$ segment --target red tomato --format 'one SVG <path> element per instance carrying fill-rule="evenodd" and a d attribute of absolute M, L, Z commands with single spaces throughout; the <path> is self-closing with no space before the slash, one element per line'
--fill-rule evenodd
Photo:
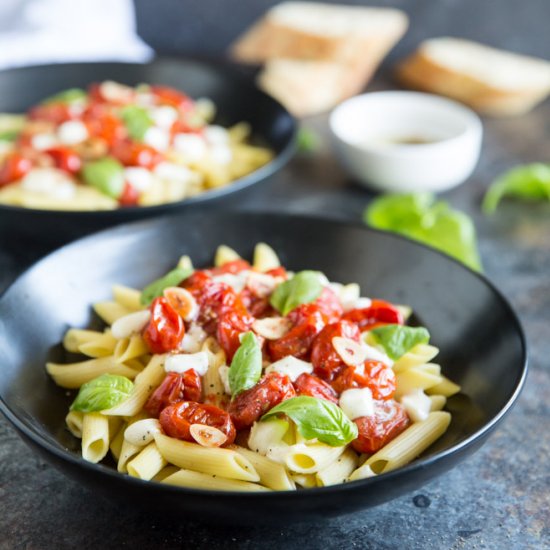
<path fill-rule="evenodd" d="M 369 361 L 364 362 L 364 373 L 360 373 L 353 367 L 347 367 L 339 372 L 332 383 L 332 387 L 339 393 L 347 389 L 368 387 L 372 392 L 374 399 L 379 400 L 388 400 L 392 398 L 395 393 L 396 387 L 396 378 L 392 368 L 379 361 Z"/>
<path fill-rule="evenodd" d="M 249 315 L 241 300 L 237 297 L 232 307 L 221 309 L 219 314 L 216 332 L 216 336 L 219 343 L 226 354 L 228 361 L 232 359 L 240 344 L 239 334 L 249 331 L 255 317 Z"/>
<path fill-rule="evenodd" d="M 69 104 L 62 103 L 50 103 L 46 104 L 38 105 L 29 110 L 28 117 L 31 120 L 42 120 L 54 123 L 57 125 L 74 118 L 74 115 Z"/>
<path fill-rule="evenodd" d="M 326 319 L 326 323 L 332 323 L 340 319 L 344 312 L 337 295 L 329 287 L 324 287 L 319 297 L 315 300 L 315 304 Z"/>
<path fill-rule="evenodd" d="M 179 119 L 174 122 L 170 128 L 170 133 L 173 138 L 176 134 L 185 133 L 190 134 L 203 135 L 204 126 L 190 125 L 188 121 Z"/>
<path fill-rule="evenodd" d="M 116 142 L 111 149 L 111 154 L 121 162 L 124 166 L 137 166 L 146 168 L 151 170 L 164 159 L 155 149 L 145 144 L 127 140 Z"/>
<path fill-rule="evenodd" d="M 221 266 L 213 268 L 209 271 L 213 274 L 211 275 L 233 274 L 237 274 L 247 270 L 251 270 L 251 265 L 245 260 L 241 259 L 237 259 L 226 263 Z"/>
<path fill-rule="evenodd" d="M 229 445 L 234 442 L 236 435 L 235 427 L 229 414 L 216 406 L 198 403 L 191 401 L 180 401 L 163 409 L 160 415 L 159 420 L 163 430 L 168 436 L 187 441 L 195 441 L 190 432 L 191 425 L 196 424 L 204 424 L 218 429 L 226 435 L 227 439 L 224 445 Z"/>
<path fill-rule="evenodd" d="M 78 154 L 69 148 L 60 146 L 46 150 L 45 153 L 49 155 L 53 160 L 56 167 L 71 174 L 79 172 L 82 166 L 82 162 Z"/>
<path fill-rule="evenodd" d="M 202 392 L 201 378 L 194 369 L 190 369 L 181 374 L 174 372 L 168 372 L 162 383 L 160 384 L 149 398 L 144 407 L 147 412 L 154 417 L 158 417 L 163 409 L 168 406 L 183 400 L 190 401 L 196 401 L 200 400 Z"/>
<path fill-rule="evenodd" d="M 274 277 L 282 277 L 285 281 L 288 277 L 286 269 L 282 266 L 281 266 L 274 268 L 267 271 L 265 273 Z"/>
<path fill-rule="evenodd" d="M 122 140 L 127 136 L 127 132 L 123 122 L 112 113 L 108 106 L 97 104 L 93 104 L 88 107 L 82 115 L 82 119 L 88 130 L 90 136 L 102 139 L 111 147 L 115 145 L 118 141 Z"/>
<path fill-rule="evenodd" d="M 184 335 L 185 329 L 183 321 L 163 297 L 158 297 L 152 303 L 150 307 L 151 313 L 151 318 L 143 333 L 144 340 L 151 352 L 157 354 L 161 354 L 176 349 Z"/>
<path fill-rule="evenodd" d="M 126 182 L 121 195 L 118 200 L 119 204 L 122 206 L 134 206 L 138 204 L 139 197 L 139 193 L 130 183 Z"/>
<path fill-rule="evenodd" d="M 355 341 L 359 341 L 360 335 L 358 327 L 354 324 L 347 321 L 341 321 L 325 326 L 315 339 L 312 346 L 311 357 L 311 361 L 314 367 L 315 374 L 324 380 L 331 381 L 345 365 L 340 356 L 333 347 L 332 340 L 335 337 L 340 337 L 349 338 Z"/>
<path fill-rule="evenodd" d="M 382 324 L 404 324 L 403 314 L 391 303 L 381 300 L 374 299 L 370 307 L 361 309 L 354 309 L 344 314 L 343 318 L 357 324 L 362 331 L 371 329 Z"/>
<path fill-rule="evenodd" d="M 158 85 L 151 86 L 151 91 L 160 104 L 170 105 L 184 111 L 190 110 L 194 104 L 192 100 L 185 94 L 171 87 Z"/>
<path fill-rule="evenodd" d="M 14 182 L 24 177 L 32 168 L 32 162 L 18 153 L 14 152 L 8 155 L 4 160 L 3 164 L 0 169 L 0 187 Z"/>
<path fill-rule="evenodd" d="M 239 430 L 252 425 L 257 419 L 281 402 L 295 396 L 295 392 L 290 379 L 288 376 L 273 372 L 266 375 L 253 387 L 235 396 L 231 402 L 229 408 L 229 412 L 237 429 Z"/>
<path fill-rule="evenodd" d="M 260 318 L 273 315 L 274 314 L 274 310 L 269 302 L 269 297 L 258 297 L 250 288 L 244 288 L 239 295 L 243 303 L 250 314 L 256 318 Z"/>
<path fill-rule="evenodd" d="M 350 444 L 357 452 L 370 454 L 374 453 L 383 447 L 408 427 L 410 421 L 404 409 L 400 404 L 393 400 L 387 401 L 379 401 L 375 403 L 375 414 L 371 416 L 356 418 L 355 422 L 358 428 L 358 437 Z"/>
<path fill-rule="evenodd" d="M 294 387 L 298 395 L 304 395 L 327 400 L 337 404 L 338 401 L 338 397 L 335 391 L 329 384 L 317 377 L 304 372 L 298 377 L 294 383 Z"/>

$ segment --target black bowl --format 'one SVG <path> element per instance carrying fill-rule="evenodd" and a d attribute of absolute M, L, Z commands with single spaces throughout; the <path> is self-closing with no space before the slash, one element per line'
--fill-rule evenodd
<path fill-rule="evenodd" d="M 267 165 L 219 189 L 211 190 L 186 200 L 157 206 L 125 208 L 112 211 L 76 212 L 37 210 L 0 205 L 0 239 L 4 248 L 14 248 L 19 252 L 23 246 L 29 246 L 38 252 L 43 252 L 81 236 L 117 224 L 173 212 L 214 202 L 220 204 L 231 195 L 264 180 L 282 167 L 289 159 L 294 149 L 296 126 L 295 119 L 278 103 L 255 86 L 250 72 L 241 67 L 220 61 L 172 58 L 160 58 L 148 64 L 116 63 L 82 63 L 39 66 L 0 71 L 0 112 L 24 112 L 32 105 L 61 90 L 73 87 L 85 87 L 90 83 L 110 79 L 131 85 L 142 83 L 154 83 L 170 85 L 182 90 L 194 98 L 207 97 L 213 100 L 217 107 L 216 123 L 227 127 L 243 120 L 251 124 L 254 142 L 268 146 L 275 151 L 275 158 Z"/>
<path fill-rule="evenodd" d="M 184 217 L 168 217 L 109 230 L 74 243 L 48 256 L 25 273 L 0 299 L 0 409 L 32 447 L 67 474 L 89 486 L 126 502 L 180 513 L 180 518 L 193 517 L 235 522 L 285 522 L 334 516 L 378 504 L 412 490 L 457 464 L 480 446 L 516 401 L 526 376 L 526 344 L 519 321 L 502 295 L 484 278 L 439 253 L 398 236 L 335 221 L 274 215 L 222 213 L 210 218 L 191 213 Z M 108 298 L 114 282 L 140 287 L 168 270 L 181 254 L 190 254 L 197 266 L 210 264 L 217 244 L 226 243 L 248 258 L 256 241 L 269 242 L 280 254 L 283 264 L 294 270 L 312 268 L 324 271 L 331 280 L 360 283 L 366 294 L 412 305 L 420 321 L 431 330 L 432 342 L 441 349 L 440 360 L 444 374 L 461 384 L 463 393 L 450 399 L 447 406 L 454 416 L 449 431 L 417 461 L 397 471 L 372 478 L 336 486 L 292 492 L 261 494 L 227 493 L 185 489 L 144 482 L 118 474 L 111 466 L 87 464 L 80 456 L 78 443 L 64 427 L 64 417 L 72 397 L 53 383 L 43 368 L 47 359 L 62 360 L 59 343 L 68 327 L 87 327 L 93 319 L 90 303 Z"/>

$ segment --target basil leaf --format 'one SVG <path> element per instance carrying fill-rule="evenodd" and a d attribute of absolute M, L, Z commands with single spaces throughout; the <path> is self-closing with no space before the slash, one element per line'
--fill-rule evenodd
<path fill-rule="evenodd" d="M 413 327 L 395 324 L 389 324 L 371 330 L 370 334 L 374 336 L 376 341 L 383 347 L 387 354 L 391 359 L 396 360 L 403 356 L 404 354 L 418 344 L 425 344 L 429 342 L 430 335 L 427 329 L 423 327 Z"/>
<path fill-rule="evenodd" d="M 284 316 L 301 304 L 313 302 L 318 298 L 322 291 L 322 285 L 320 281 L 320 274 L 315 271 L 301 271 L 291 279 L 280 284 L 273 293 L 270 299 L 270 304 Z"/>
<path fill-rule="evenodd" d="M 85 90 L 78 88 L 70 88 L 47 98 L 41 104 L 60 103 L 69 104 L 86 99 L 87 98 L 87 94 Z"/>
<path fill-rule="evenodd" d="M 482 271 L 481 264 L 477 248 L 477 241 L 475 227 L 471 219 L 461 211 L 451 209 L 445 201 L 435 201 L 434 195 L 430 193 L 418 193 L 401 195 L 384 195 L 374 200 L 367 208 L 364 213 L 364 221 L 369 225 L 376 228 L 397 233 L 432 247 L 453 257 L 476 271 Z"/>
<path fill-rule="evenodd" d="M 3 141 L 12 142 L 16 140 L 20 133 L 20 131 L 14 130 L 6 130 L 8 131 L 0 132 L 0 141 Z"/>
<path fill-rule="evenodd" d="M 262 422 L 278 414 L 285 414 L 295 423 L 301 435 L 307 439 L 316 439 L 331 446 L 338 446 L 345 445 L 358 437 L 357 425 L 349 419 L 338 406 L 326 400 L 307 396 L 297 396 L 284 401 L 273 408 L 261 418 Z"/>
<path fill-rule="evenodd" d="M 193 272 L 193 268 L 175 268 L 162 277 L 154 281 L 142 290 L 140 301 L 143 305 L 150 305 L 153 300 L 163 294 L 165 288 L 177 286 L 184 280 L 190 276 Z"/>
<path fill-rule="evenodd" d="M 228 380 L 231 391 L 234 396 L 256 385 L 262 374 L 262 354 L 260 346 L 253 332 L 247 332 L 242 339 L 241 343 L 234 356 L 228 372 Z"/>
<path fill-rule="evenodd" d="M 95 412 L 105 410 L 115 406 L 128 398 L 134 386 L 132 382 L 126 377 L 117 375 L 104 374 L 82 385 L 76 398 L 69 410 L 85 412 Z"/>
<path fill-rule="evenodd" d="M 116 199 L 118 199 L 122 193 L 125 185 L 124 174 L 124 166 L 112 157 L 106 157 L 99 160 L 86 163 L 82 170 L 82 176 L 85 183 L 95 188 L 104 194 Z"/>
<path fill-rule="evenodd" d="M 525 200 L 540 201 L 550 201 L 550 165 L 539 163 L 533 163 L 511 169 L 500 176 L 492 183 L 484 197 L 482 205 L 483 211 L 487 214 L 493 213 L 503 197 L 513 197 Z"/>
<path fill-rule="evenodd" d="M 130 137 L 136 140 L 142 141 L 146 132 L 153 124 L 153 122 L 145 108 L 137 105 L 128 105 L 123 108 L 121 112 L 121 116 Z"/>

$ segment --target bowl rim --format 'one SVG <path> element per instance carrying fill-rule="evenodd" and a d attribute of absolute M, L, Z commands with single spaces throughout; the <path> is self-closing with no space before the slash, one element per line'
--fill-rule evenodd
<path fill-rule="evenodd" d="M 367 92 L 345 100 L 330 113 L 329 126 L 331 134 L 346 147 L 362 153 L 375 156 L 389 160 L 403 160 L 417 158 L 421 155 L 429 155 L 447 152 L 449 148 L 459 146 L 464 142 L 480 143 L 475 148 L 480 149 L 483 132 L 483 125 L 479 116 L 471 109 L 465 105 L 452 99 L 431 93 L 403 90 L 383 90 L 381 91 Z M 446 109 L 453 112 L 462 118 L 465 125 L 464 129 L 458 133 L 429 143 L 413 144 L 405 144 L 399 143 L 387 145 L 382 145 L 375 143 L 359 143 L 351 139 L 341 131 L 343 125 L 337 121 L 347 111 L 356 111 L 360 105 L 371 100 L 383 98 L 405 98 L 415 101 L 422 101 L 434 107 Z"/>
<path fill-rule="evenodd" d="M 244 73 L 255 71 L 254 67 L 238 63 L 226 58 L 201 55 L 156 55 L 144 63 L 119 61 L 88 61 L 31 65 L 0 70 L 0 75 L 56 67 L 113 65 L 139 67 L 147 67 L 165 62 L 180 63 L 191 63 L 207 66 L 214 69 L 243 86 L 253 90 L 280 110 L 282 115 L 291 120 L 292 126 L 290 138 L 277 155 L 265 165 L 244 176 L 232 181 L 229 185 L 211 189 L 194 196 L 177 201 L 148 206 L 132 206 L 107 210 L 72 210 L 31 208 L 20 206 L 0 204 L 0 216 L 3 211 L 22 215 L 31 213 L 37 216 L 57 215 L 80 220 L 91 218 L 99 220 L 103 218 L 107 219 L 114 215 L 120 217 L 120 222 L 131 221 L 137 213 L 142 212 L 146 215 L 157 215 L 189 205 L 209 203 L 227 195 L 235 194 L 255 184 L 264 182 L 286 165 L 296 151 L 299 131 L 297 119 L 278 101 L 259 88 L 251 76 Z"/>
<path fill-rule="evenodd" d="M 19 418 L 9 407 L 0 394 L 0 410 L 15 428 L 38 445 L 61 460 L 99 475 L 104 474 L 122 482 L 133 484 L 137 487 L 150 487 L 192 496 L 211 496 L 224 499 L 243 498 L 254 501 L 268 498 L 272 500 L 291 498 L 298 499 L 310 494 L 319 497 L 327 496 L 341 492 L 354 491 L 361 487 L 366 488 L 380 480 L 389 481 L 400 476 L 421 470 L 443 461 L 449 456 L 469 448 L 477 442 L 483 442 L 487 437 L 511 410 L 519 398 L 528 374 L 528 362 L 529 356 L 527 340 L 519 317 L 505 296 L 484 274 L 474 271 L 454 258 L 402 235 L 369 227 L 357 221 L 351 221 L 316 215 L 301 215 L 274 213 L 273 211 L 250 211 L 226 210 L 222 214 L 226 216 L 282 220 L 290 218 L 304 223 L 319 222 L 353 228 L 377 234 L 381 234 L 440 256 L 473 275 L 498 298 L 510 316 L 519 337 L 522 354 L 521 364 L 513 391 L 499 411 L 472 434 L 463 440 L 426 458 L 417 459 L 401 468 L 372 477 L 324 487 L 310 488 L 306 490 L 289 491 L 250 492 L 197 489 L 169 485 L 153 481 L 146 481 L 122 474 L 110 467 L 100 463 L 94 464 L 53 443 L 36 428 Z M 165 223 L 176 216 L 165 215 L 157 218 L 136 221 L 100 231 L 67 244 L 42 258 L 20 273 L 0 295 L 0 305 L 5 295 L 34 269 L 71 249 L 81 247 L 89 242 L 106 238 L 120 236 L 142 230 L 154 231 L 154 225 Z"/>

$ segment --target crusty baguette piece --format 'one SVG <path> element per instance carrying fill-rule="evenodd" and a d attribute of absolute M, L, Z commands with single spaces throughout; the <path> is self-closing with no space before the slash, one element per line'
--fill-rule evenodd
<path fill-rule="evenodd" d="M 496 116 L 508 116 L 521 114 L 528 111 L 550 94 L 550 62 L 543 60 L 496 49 L 471 41 L 447 37 L 429 39 L 422 43 L 415 53 L 398 65 L 396 75 L 399 81 L 407 87 L 444 95 L 462 101 L 481 113 Z"/>

